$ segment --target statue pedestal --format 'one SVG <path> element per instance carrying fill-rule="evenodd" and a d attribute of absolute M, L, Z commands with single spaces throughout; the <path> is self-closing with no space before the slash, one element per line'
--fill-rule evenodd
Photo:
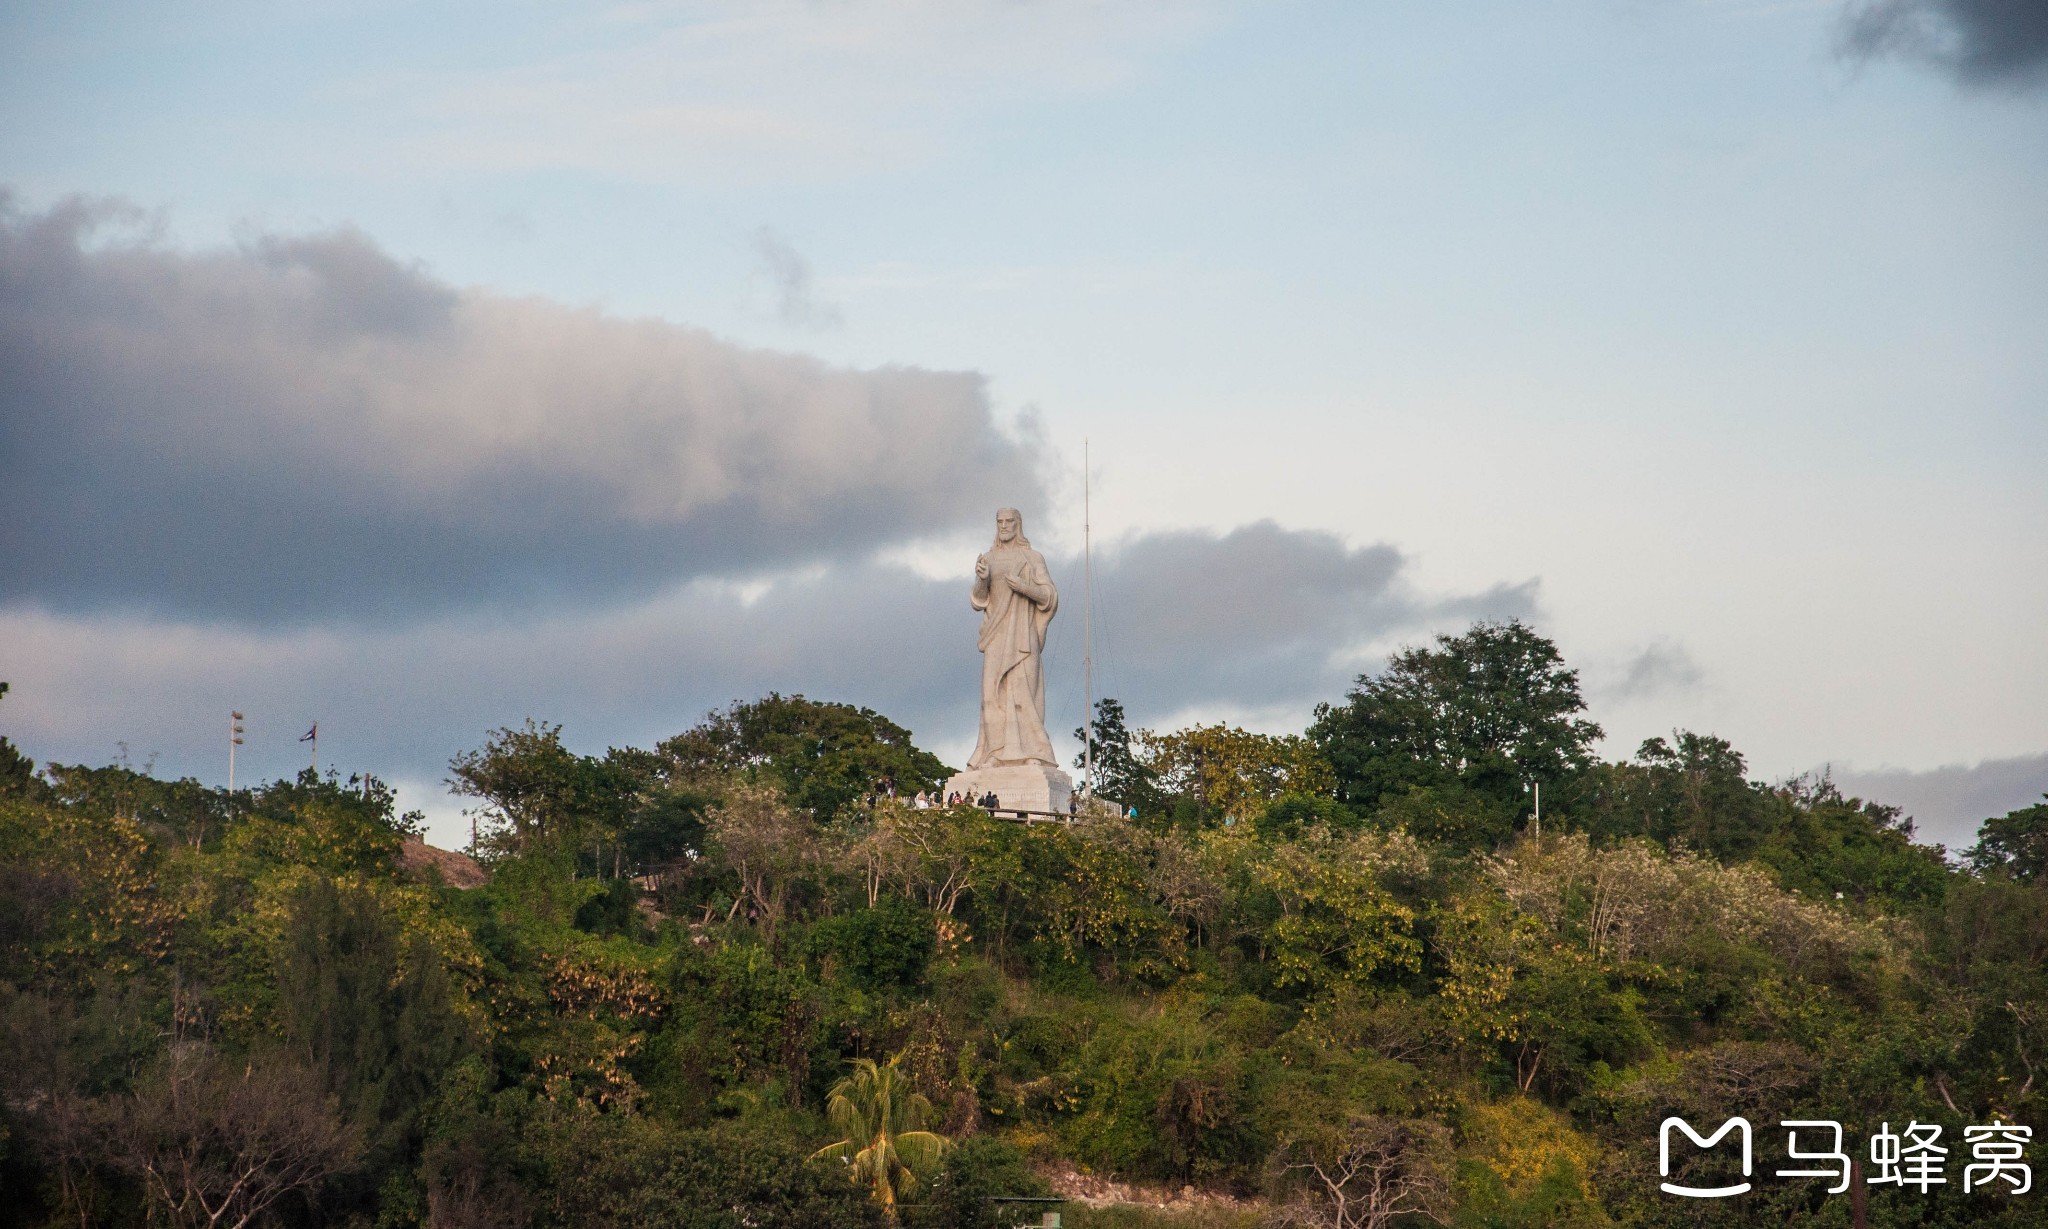
<path fill-rule="evenodd" d="M 1073 790 L 1072 779 L 1063 771 L 1049 765 L 1027 764 L 990 767 L 962 772 L 945 782 L 944 793 L 949 797 L 956 791 L 972 802 L 991 792 L 997 795 L 999 811 L 1013 809 L 1067 814 L 1069 798 Z"/>

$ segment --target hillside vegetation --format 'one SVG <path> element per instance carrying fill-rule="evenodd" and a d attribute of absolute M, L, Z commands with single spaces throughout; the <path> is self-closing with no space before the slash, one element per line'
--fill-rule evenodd
<path fill-rule="evenodd" d="M 377 780 L 300 777 L 234 793 L 114 767 L 32 766 L 0 739 L 0 1219 L 31 1225 L 148 1225 L 997 1227 L 1036 1220 L 1051 1172 L 1231 1196 L 1175 1212 L 1067 1207 L 1070 1226 L 1851 1224 L 1850 1199 L 1813 1180 L 1774 1179 L 1786 1119 L 1840 1120 L 1856 1151 L 1881 1122 L 1942 1124 L 1951 1180 L 1930 1190 L 1869 1188 L 1869 1225 L 2039 1225 L 2048 1192 L 1962 1191 L 1963 1127 L 1996 1120 L 2041 1125 L 2048 1051 L 2048 803 L 1992 820 L 1957 864 L 1914 842 L 1899 812 L 1812 780 L 1759 784 L 1725 740 L 1679 731 L 1622 762 L 1599 761 L 1575 675 L 1529 627 L 1508 622 L 1403 652 L 1291 737 L 1216 727 L 1130 731 L 1116 702 L 1102 702 L 1092 732 L 1109 806 L 1070 825 L 1016 825 L 969 807 L 913 807 L 948 769 L 874 711 L 777 695 L 726 709 L 655 747 L 578 756 L 551 724 L 499 730 L 451 765 L 451 783 L 478 808 L 486 884 L 458 888 L 407 846 L 418 825 Z M 1657 1124 L 1674 1112 L 1703 1127 L 1741 1113 L 1759 1126 L 1757 1189 L 1737 1200 L 1682 1200 L 1658 1192 Z"/>

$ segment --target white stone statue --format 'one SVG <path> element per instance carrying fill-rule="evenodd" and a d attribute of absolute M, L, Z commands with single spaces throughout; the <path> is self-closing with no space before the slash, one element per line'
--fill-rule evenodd
<path fill-rule="evenodd" d="M 970 604 L 984 615 L 977 645 L 984 656 L 981 687 L 979 740 L 967 766 L 971 769 L 1026 764 L 1057 766 L 1045 727 L 1042 654 L 1049 625 L 1057 610 L 1058 594 L 1041 555 L 1029 545 L 1016 508 L 1003 508 L 997 512 L 995 541 L 987 552 L 977 557 Z"/>
<path fill-rule="evenodd" d="M 974 801 L 994 792 L 1002 809 L 1065 812 L 1072 780 L 1059 770 L 1045 726 L 1043 651 L 1047 630 L 1057 610 L 1058 595 L 1041 554 L 1031 547 L 1016 508 L 1002 508 L 997 513 L 995 542 L 976 561 L 970 604 L 983 615 L 978 644 L 983 655 L 978 742 L 965 772 L 948 781 L 946 789 Z"/>

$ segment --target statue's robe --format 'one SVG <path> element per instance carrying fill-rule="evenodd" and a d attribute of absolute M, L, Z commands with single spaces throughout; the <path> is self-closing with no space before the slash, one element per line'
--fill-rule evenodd
<path fill-rule="evenodd" d="M 976 579 L 970 603 L 984 614 L 978 645 L 984 657 L 979 738 L 968 769 L 1021 764 L 1057 765 L 1045 726 L 1042 655 L 1047 629 L 1057 607 L 1058 596 L 1040 553 L 1030 547 L 1014 545 L 992 549 L 985 556 L 990 574 L 986 582 Z M 1026 591 L 1018 592 L 1006 581 L 1014 576 Z"/>

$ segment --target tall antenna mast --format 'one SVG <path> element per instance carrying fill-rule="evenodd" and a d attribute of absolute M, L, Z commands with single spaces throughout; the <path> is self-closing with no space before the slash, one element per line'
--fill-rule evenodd
<path fill-rule="evenodd" d="M 1092 798 L 1093 768 L 1092 622 L 1092 554 L 1089 455 L 1089 443 L 1084 436 L 1084 649 L 1083 794 L 1084 798 Z"/>

